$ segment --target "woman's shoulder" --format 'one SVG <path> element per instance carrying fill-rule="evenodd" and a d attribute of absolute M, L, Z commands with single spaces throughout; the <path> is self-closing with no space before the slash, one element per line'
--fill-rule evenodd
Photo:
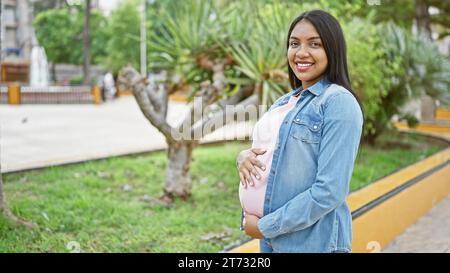
<path fill-rule="evenodd" d="M 327 106 L 331 104 L 335 104 L 337 100 L 342 103 L 354 104 L 359 105 L 357 100 L 353 93 L 349 91 L 349 90 L 342 86 L 334 83 L 333 83 L 328 86 L 328 87 L 324 95 L 323 102 L 324 105 Z"/>
<path fill-rule="evenodd" d="M 325 92 L 325 96 L 323 100 L 323 105 L 325 112 L 333 116 L 348 119 L 362 119 L 362 111 L 357 99 L 354 94 L 344 87 L 340 85 L 332 83 Z"/>
<path fill-rule="evenodd" d="M 330 99 L 339 95 L 346 94 L 351 95 L 353 96 L 351 92 L 347 89 L 344 87 L 340 85 L 335 83 L 331 83 L 327 88 L 325 93 L 325 97 L 328 99 Z"/>

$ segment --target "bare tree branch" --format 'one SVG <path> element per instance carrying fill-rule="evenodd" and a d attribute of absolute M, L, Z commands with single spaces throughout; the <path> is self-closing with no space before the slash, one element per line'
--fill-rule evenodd
<path fill-rule="evenodd" d="M 134 69 L 130 65 L 122 69 L 119 75 L 119 85 L 120 85 L 132 91 L 141 110 L 146 118 L 170 141 L 175 141 L 173 138 L 171 133 L 173 128 L 166 122 L 167 106 L 164 106 L 164 99 L 167 105 L 167 98 L 162 97 L 162 98 L 155 95 L 154 88 L 148 86 L 146 80 Z"/>
<path fill-rule="evenodd" d="M 194 111 L 197 109 L 203 109 L 215 102 L 219 98 L 219 94 L 223 91 L 225 78 L 224 73 L 224 61 L 212 64 L 213 76 L 213 83 L 206 81 L 201 84 L 201 92 L 200 90 L 201 99 L 194 99 L 190 110 L 190 114 L 186 116 L 185 120 L 179 125 L 179 129 L 186 124 L 190 124 L 193 126 L 196 122 L 200 120 L 203 114 L 203 111 Z"/>
<path fill-rule="evenodd" d="M 212 132 L 224 126 L 233 121 L 235 121 L 234 117 L 237 115 L 241 115 L 245 114 L 246 106 L 257 106 L 259 101 L 258 96 L 254 94 L 233 107 L 232 111 L 226 111 L 225 107 L 220 111 L 214 113 L 209 117 L 204 120 L 198 125 L 194 126 L 191 131 L 191 135 L 196 136 L 204 136 L 205 128 L 209 126 L 214 125 L 214 129 L 209 132 Z M 232 114 L 233 118 L 229 118 Z"/>

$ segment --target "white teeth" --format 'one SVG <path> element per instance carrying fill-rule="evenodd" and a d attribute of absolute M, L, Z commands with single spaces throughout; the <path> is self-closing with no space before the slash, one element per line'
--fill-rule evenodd
<path fill-rule="evenodd" d="M 298 63 L 297 66 L 304 67 L 308 67 L 312 65 L 310 62 L 310 64 Z"/>

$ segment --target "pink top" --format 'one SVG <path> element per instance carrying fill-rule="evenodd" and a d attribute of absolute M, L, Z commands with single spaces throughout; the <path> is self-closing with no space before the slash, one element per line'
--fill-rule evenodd
<path fill-rule="evenodd" d="M 298 97 L 291 96 L 291 97 L 288 103 L 265 113 L 257 122 L 253 130 L 253 139 L 252 148 L 262 148 L 266 150 L 265 153 L 256 157 L 260 161 L 266 166 L 265 172 L 256 167 L 261 177 L 260 181 L 252 175 L 255 185 L 253 186 L 247 185 L 246 190 L 240 182 L 239 191 L 240 202 L 245 214 L 246 213 L 252 214 L 259 217 L 263 216 L 264 199 L 266 190 L 267 182 L 271 166 L 273 154 L 277 143 L 279 129 L 286 115 L 296 104 Z"/>

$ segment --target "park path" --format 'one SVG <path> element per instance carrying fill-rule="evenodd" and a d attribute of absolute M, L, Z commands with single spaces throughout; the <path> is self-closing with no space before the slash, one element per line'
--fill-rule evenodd
<path fill-rule="evenodd" d="M 381 252 L 390 253 L 421 253 L 425 252 L 440 253 L 450 253 L 450 196 L 447 196 L 434 207 L 424 215 L 414 224 L 409 227 L 406 231 L 397 237 L 388 245 Z M 440 132 L 439 133 L 430 131 L 431 132 L 418 132 L 421 133 L 426 134 L 450 140 L 450 133 Z M 415 131 L 407 129 L 404 131 Z"/>
<path fill-rule="evenodd" d="M 389 253 L 450 253 L 450 195 L 441 201 L 427 213 L 419 219 L 416 223 L 412 225 L 403 233 L 396 238 L 382 250 L 382 252 Z"/>
<path fill-rule="evenodd" d="M 109 102 L 99 105 L 0 105 L 0 156 L 2 172 L 9 172 L 77 162 L 108 157 L 163 149 L 167 147 L 165 140 L 162 134 L 145 119 L 133 96 L 124 96 Z M 252 129 L 249 124 L 241 123 L 222 128 L 202 139 L 202 143 L 244 138 Z M 185 102 L 169 102 L 168 121 L 171 125 L 180 123 L 188 108 Z"/>

